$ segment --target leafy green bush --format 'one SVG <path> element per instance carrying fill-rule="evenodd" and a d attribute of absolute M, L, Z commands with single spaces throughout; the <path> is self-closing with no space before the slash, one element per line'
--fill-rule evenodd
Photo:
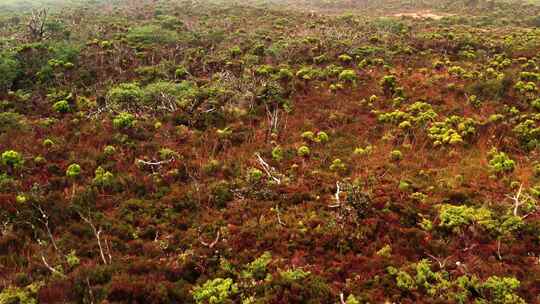
<path fill-rule="evenodd" d="M 482 284 L 482 288 L 484 291 L 493 302 L 491 303 L 498 304 L 523 304 L 527 303 L 524 300 L 514 293 L 514 290 L 518 289 L 520 285 L 520 281 L 515 278 L 511 277 L 505 277 L 491 276 Z"/>
<path fill-rule="evenodd" d="M 75 163 L 69 165 L 66 171 L 66 176 L 70 178 L 76 178 L 80 175 L 81 171 L 81 166 Z"/>
<path fill-rule="evenodd" d="M 23 116 L 17 113 L 13 112 L 0 112 L 0 133 L 6 132 L 10 130 L 15 130 L 20 129 L 23 125 Z"/>
<path fill-rule="evenodd" d="M 465 138 L 475 134 L 477 122 L 471 118 L 465 118 L 456 115 L 452 115 L 444 120 L 443 122 L 434 122 L 428 130 L 428 136 L 432 139 L 435 146 L 446 145 L 453 145 L 463 143 L 464 139 Z"/>
<path fill-rule="evenodd" d="M 513 132 L 516 133 L 517 137 L 519 140 L 521 145 L 528 150 L 532 150 L 540 146 L 540 127 L 537 127 L 535 121 L 531 119 L 527 119 L 516 125 L 513 129 Z"/>
<path fill-rule="evenodd" d="M 510 159 L 506 153 L 502 152 L 498 152 L 496 148 L 493 148 L 489 153 L 490 158 L 489 164 L 490 170 L 496 173 L 502 173 L 511 172 L 514 170 L 515 166 L 515 161 Z"/>
<path fill-rule="evenodd" d="M 126 37 L 129 42 L 139 44 L 171 44 L 176 42 L 179 38 L 176 32 L 171 30 L 168 30 L 156 25 L 146 25 L 142 26 L 136 27 L 130 29 L 127 34 Z"/>
<path fill-rule="evenodd" d="M 154 109 L 161 107 L 181 105 L 183 99 L 191 99 L 195 97 L 198 92 L 194 84 L 188 81 L 183 81 L 180 83 L 175 83 L 164 81 L 159 81 L 147 85 L 142 92 L 142 98 L 144 105 L 152 107 Z"/>
<path fill-rule="evenodd" d="M 403 155 L 401 151 L 399 150 L 392 150 L 390 154 L 390 159 L 397 162 L 403 159 Z"/>
<path fill-rule="evenodd" d="M 38 290 L 42 284 L 38 283 L 34 283 L 23 288 L 17 287 L 8 287 L 4 289 L 0 293 L 0 303 L 5 304 L 37 304 L 38 302 L 36 298 Z"/>
<path fill-rule="evenodd" d="M 240 56 L 242 53 L 242 51 L 239 46 L 234 46 L 229 49 L 230 56 L 234 58 Z"/>
<path fill-rule="evenodd" d="M 100 187 L 110 187 L 112 184 L 114 180 L 114 176 L 111 172 L 107 171 L 100 166 L 95 171 L 95 176 L 93 180 L 93 184 Z"/>
<path fill-rule="evenodd" d="M 353 58 L 349 55 L 347 54 L 343 54 L 338 56 L 338 60 L 343 63 L 349 63 L 351 62 Z"/>
<path fill-rule="evenodd" d="M 256 183 L 260 181 L 263 177 L 263 172 L 260 170 L 256 168 L 250 168 L 247 175 L 247 180 L 252 183 Z"/>
<path fill-rule="evenodd" d="M 220 304 L 231 303 L 233 296 L 239 292 L 238 285 L 230 278 L 225 279 L 221 278 L 217 278 L 215 279 L 206 281 L 202 286 L 199 285 L 195 286 L 192 292 L 193 297 L 196 303 L 201 304 Z"/>
<path fill-rule="evenodd" d="M 395 92 L 397 85 L 397 80 L 396 76 L 392 75 L 386 75 L 380 80 L 380 84 L 386 94 L 392 94 Z"/>
<path fill-rule="evenodd" d="M 330 164 L 330 170 L 338 172 L 342 172 L 346 171 L 347 167 L 343 162 L 341 159 L 334 159 L 332 162 L 331 166 Z"/>
<path fill-rule="evenodd" d="M 12 56 L 8 54 L 0 54 L 0 90 L 7 90 L 11 88 L 13 84 L 13 82 L 20 73 L 19 68 L 20 67 L 18 61 Z"/>
<path fill-rule="evenodd" d="M 122 112 L 115 116 L 113 120 L 113 126 L 118 129 L 127 129 L 133 127 L 135 124 L 135 117 L 131 114 L 126 112 Z"/>
<path fill-rule="evenodd" d="M 346 69 L 348 70 L 343 70 L 339 75 L 338 77 L 340 81 L 355 83 L 357 79 L 357 75 L 355 71 L 350 69 Z"/>
<path fill-rule="evenodd" d="M 71 111 L 71 108 L 67 100 L 62 100 L 53 104 L 53 110 L 59 113 L 67 113 Z"/>
<path fill-rule="evenodd" d="M 366 145 L 368 146 L 361 148 L 363 147 L 357 147 L 353 152 L 355 155 L 364 156 L 370 155 L 373 151 L 373 146 L 371 145 Z"/>
<path fill-rule="evenodd" d="M 12 150 L 7 150 L 2 153 L 1 157 L 1 161 L 3 165 L 8 166 L 13 168 L 17 168 L 22 167 L 23 163 L 24 165 L 24 160 L 22 154 L 16 151 Z"/>
<path fill-rule="evenodd" d="M 492 215 L 489 209 L 483 207 L 477 208 L 466 206 L 465 205 L 457 206 L 447 204 L 443 204 L 439 210 L 440 226 L 443 227 L 450 228 L 457 231 L 461 229 L 464 226 L 475 223 L 478 223 L 485 226 L 491 221 Z"/>
<path fill-rule="evenodd" d="M 272 158 L 277 161 L 278 161 L 282 160 L 284 156 L 283 155 L 283 149 L 279 146 L 277 146 L 273 148 L 272 153 Z"/>
<path fill-rule="evenodd" d="M 272 256 L 270 252 L 265 252 L 252 262 L 246 265 L 245 269 L 242 273 L 242 277 L 250 279 L 261 280 L 265 278 L 267 274 L 267 267 L 272 260 Z"/>
<path fill-rule="evenodd" d="M 311 151 L 310 151 L 309 147 L 305 146 L 302 146 L 297 149 L 297 154 L 302 157 L 306 157 L 310 155 Z"/>
<path fill-rule="evenodd" d="M 121 108 L 130 107 L 137 107 L 139 103 L 143 98 L 144 92 L 137 83 L 122 83 L 117 86 L 112 88 L 108 91 L 107 96 L 108 101 L 112 107 L 117 107 Z"/>

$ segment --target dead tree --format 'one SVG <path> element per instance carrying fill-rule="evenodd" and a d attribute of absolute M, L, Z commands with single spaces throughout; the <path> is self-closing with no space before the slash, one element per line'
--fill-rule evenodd
<path fill-rule="evenodd" d="M 107 240 L 103 241 L 101 236 L 102 230 L 101 226 L 96 226 L 92 217 L 89 209 L 86 216 L 82 212 L 78 211 L 80 218 L 88 224 L 91 228 L 97 241 L 100 253 L 101 259 L 105 265 L 112 263 L 112 257 L 110 253 L 110 249 Z"/>
<path fill-rule="evenodd" d="M 31 39 L 35 41 L 40 41 L 45 39 L 46 30 L 45 26 L 47 21 L 48 13 L 46 9 L 34 9 L 31 14 L 30 19 L 28 23 L 28 28 Z"/>

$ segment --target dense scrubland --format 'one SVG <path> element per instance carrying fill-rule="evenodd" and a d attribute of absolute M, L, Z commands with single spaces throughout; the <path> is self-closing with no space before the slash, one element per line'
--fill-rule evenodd
<path fill-rule="evenodd" d="M 117 1 L 3 1 L 0 7 L 0 303 L 349 303 L 540 303 L 540 29 L 540 7 L 533 1 L 343 1 L 339 0 L 273 1 Z"/>

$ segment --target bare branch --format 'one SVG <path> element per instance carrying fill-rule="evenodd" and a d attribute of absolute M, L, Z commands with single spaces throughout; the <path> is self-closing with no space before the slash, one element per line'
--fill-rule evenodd
<path fill-rule="evenodd" d="M 273 179 L 277 184 L 281 184 L 281 180 L 278 178 L 276 177 L 271 173 L 276 171 L 275 168 L 272 167 L 266 162 L 264 160 L 260 155 L 261 154 L 257 153 L 255 154 L 257 158 L 259 163 L 269 178 Z"/>
<path fill-rule="evenodd" d="M 281 226 L 286 226 L 284 222 L 281 219 L 279 207 L 277 204 L 275 208 L 276 211 L 278 222 Z"/>
<path fill-rule="evenodd" d="M 62 277 L 67 277 L 64 274 L 54 268 L 49 265 L 44 255 L 42 253 L 41 255 L 42 261 L 47 268 L 53 273 L 58 275 Z"/>
<path fill-rule="evenodd" d="M 220 231 L 218 230 L 216 237 L 214 241 L 210 243 L 205 242 L 202 238 L 203 237 L 199 236 L 199 241 L 205 246 L 210 248 L 211 249 L 218 243 L 220 235 Z"/>
<path fill-rule="evenodd" d="M 91 216 L 86 217 L 80 212 L 78 212 L 79 215 L 83 221 L 84 221 L 90 225 L 97 240 L 101 258 L 103 262 L 105 265 L 110 264 L 110 260 L 111 260 L 109 249 L 107 244 L 106 243 L 109 257 L 109 261 L 106 259 L 101 240 L 101 232 L 102 232 L 101 228 L 96 228 L 90 217 Z"/>
<path fill-rule="evenodd" d="M 426 252 L 426 255 L 430 257 L 438 263 L 440 268 L 443 269 L 445 268 L 446 264 L 446 263 L 451 256 L 444 258 L 445 259 L 438 258 Z"/>
<path fill-rule="evenodd" d="M 164 164 L 166 164 L 174 161 L 174 157 L 172 158 L 167 160 L 159 161 L 146 161 L 139 159 L 136 160 L 136 162 L 144 165 L 153 166 L 158 166 L 158 167 Z"/>
<path fill-rule="evenodd" d="M 340 198 L 341 190 L 339 182 L 336 182 L 336 191 L 334 197 L 336 201 L 336 204 L 328 206 L 331 208 L 336 208 L 341 207 L 341 202 Z"/>
<path fill-rule="evenodd" d="M 340 294 L 340 304 L 346 304 L 344 297 L 344 295 L 342 291 Z"/>
<path fill-rule="evenodd" d="M 531 201 L 536 202 L 533 198 L 528 195 L 523 193 L 523 184 L 520 184 L 520 186 L 516 194 L 512 196 L 511 195 L 507 195 L 507 197 L 513 201 L 513 215 L 515 216 L 519 216 L 519 208 L 523 205 L 529 201 Z M 533 212 L 522 216 L 522 219 L 526 218 L 526 217 L 535 212 Z"/>
<path fill-rule="evenodd" d="M 45 38 L 45 26 L 47 19 L 47 10 L 43 9 L 37 10 L 36 9 L 32 11 L 28 25 L 27 25 L 31 39 L 36 40 L 41 40 Z"/>

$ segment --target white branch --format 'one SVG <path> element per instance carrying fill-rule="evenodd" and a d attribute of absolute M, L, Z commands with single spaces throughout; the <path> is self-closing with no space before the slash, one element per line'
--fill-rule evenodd
<path fill-rule="evenodd" d="M 45 258 L 43 254 L 41 254 L 42 261 L 47 268 L 53 273 L 58 275 L 62 277 L 65 277 L 65 275 L 59 271 L 49 265 Z"/>
<path fill-rule="evenodd" d="M 200 235 L 199 237 L 199 241 L 205 246 L 209 247 L 211 249 L 218 243 L 220 235 L 220 231 L 218 230 L 216 237 L 214 241 L 210 243 L 208 243 L 203 240 L 202 239 Z"/>
<path fill-rule="evenodd" d="M 334 197 L 336 201 L 336 204 L 328 206 L 331 208 L 336 208 L 341 207 L 341 202 L 340 198 L 341 190 L 339 183 L 340 182 L 336 182 L 336 191 Z"/>
<path fill-rule="evenodd" d="M 150 166 L 160 166 L 164 164 L 170 163 L 170 162 L 174 161 L 174 157 L 172 158 L 167 160 L 159 161 L 151 162 L 153 161 L 146 161 L 139 159 L 136 160 L 137 162 L 138 163 Z"/>
<path fill-rule="evenodd" d="M 271 172 L 273 171 L 277 171 L 266 162 L 264 160 L 260 155 L 261 154 L 257 153 L 255 154 L 257 158 L 259 163 L 269 178 L 273 179 L 277 184 L 281 184 L 281 180 L 273 175 Z"/>
<path fill-rule="evenodd" d="M 83 216 L 81 212 L 78 212 L 81 219 L 90 225 L 97 240 L 101 258 L 104 264 L 106 265 L 110 263 L 110 252 L 108 253 L 109 257 L 109 263 L 107 260 L 105 256 L 105 255 L 101 241 L 101 232 L 102 232 L 101 228 L 97 229 L 93 222 L 91 221 L 90 217 L 87 217 Z M 108 245 L 107 243 L 107 247 L 108 249 Z"/>

